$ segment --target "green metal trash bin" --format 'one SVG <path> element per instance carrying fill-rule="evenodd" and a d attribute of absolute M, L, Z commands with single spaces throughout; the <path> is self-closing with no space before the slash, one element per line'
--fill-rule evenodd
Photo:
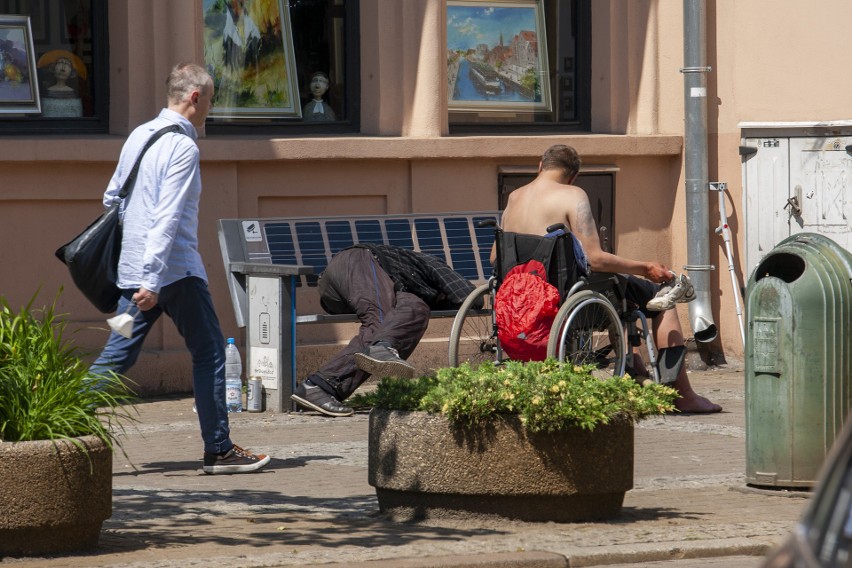
<path fill-rule="evenodd" d="M 745 395 L 746 399 L 746 481 L 749 485 L 791 488 L 809 488 L 815 486 L 819 470 L 852 405 L 852 255 L 829 238 L 818 234 L 802 233 L 783 240 L 758 265 L 748 281 L 745 301 L 747 322 Z"/>

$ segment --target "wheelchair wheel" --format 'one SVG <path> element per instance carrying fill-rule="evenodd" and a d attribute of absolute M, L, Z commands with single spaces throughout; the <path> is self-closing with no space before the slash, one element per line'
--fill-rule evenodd
<path fill-rule="evenodd" d="M 570 295 L 556 315 L 550 334 L 547 353 L 561 362 L 569 362 L 575 365 L 593 364 L 598 370 L 595 374 L 603 379 L 624 374 L 626 359 L 625 341 L 621 319 L 612 304 L 602 295 L 596 292 L 586 290 Z"/>
<path fill-rule="evenodd" d="M 454 320 L 451 330 L 449 341 L 449 365 L 454 367 L 468 361 L 474 367 L 486 361 L 500 362 L 502 356 L 494 323 L 494 293 L 489 282 L 480 286 L 470 293 L 461 306 Z M 484 307 L 480 311 L 474 307 L 481 299 Z"/>

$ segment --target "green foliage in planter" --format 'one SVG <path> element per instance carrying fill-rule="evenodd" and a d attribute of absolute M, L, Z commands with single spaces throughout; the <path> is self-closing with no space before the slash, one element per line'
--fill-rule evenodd
<path fill-rule="evenodd" d="M 64 336 L 66 322 L 55 313 L 56 300 L 50 307 L 34 308 L 35 295 L 26 306 L 15 312 L 4 297 L 0 296 L 0 440 L 9 442 L 74 438 L 89 435 L 97 436 L 111 448 L 117 443 L 116 431 L 123 427 L 123 422 L 134 419 L 123 405 L 133 402 L 133 393 L 117 374 L 91 375 L 80 357 L 79 351 Z"/>
<path fill-rule="evenodd" d="M 412 380 L 383 378 L 375 392 L 355 399 L 352 404 L 370 404 L 376 407 L 395 410 L 417 410 L 443 414 L 460 427 L 484 424 L 499 414 L 518 414 L 529 430 L 549 432 L 577 426 L 591 430 L 598 424 L 606 424 L 617 418 L 635 421 L 647 416 L 673 411 L 677 392 L 672 388 L 655 384 L 642 386 L 628 376 L 602 380 L 591 375 L 591 368 L 562 365 L 552 359 L 544 362 L 508 362 L 499 366 L 488 363 L 472 369 L 467 363 L 455 368 L 442 368 L 433 376 Z"/>

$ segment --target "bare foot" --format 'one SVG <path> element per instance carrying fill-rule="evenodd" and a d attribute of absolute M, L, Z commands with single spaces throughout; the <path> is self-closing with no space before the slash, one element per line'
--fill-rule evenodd
<path fill-rule="evenodd" d="M 721 406 L 712 402 L 706 398 L 699 395 L 690 389 L 687 393 L 681 393 L 681 397 L 675 400 L 675 406 L 680 413 L 716 413 L 722 410 Z"/>

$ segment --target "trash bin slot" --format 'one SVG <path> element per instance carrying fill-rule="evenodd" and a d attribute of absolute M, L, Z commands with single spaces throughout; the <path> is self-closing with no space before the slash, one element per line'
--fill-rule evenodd
<path fill-rule="evenodd" d="M 801 257 L 794 254 L 780 252 L 768 256 L 760 263 L 755 271 L 755 282 L 767 277 L 773 277 L 778 278 L 790 284 L 801 277 L 805 270 L 805 262 Z"/>

